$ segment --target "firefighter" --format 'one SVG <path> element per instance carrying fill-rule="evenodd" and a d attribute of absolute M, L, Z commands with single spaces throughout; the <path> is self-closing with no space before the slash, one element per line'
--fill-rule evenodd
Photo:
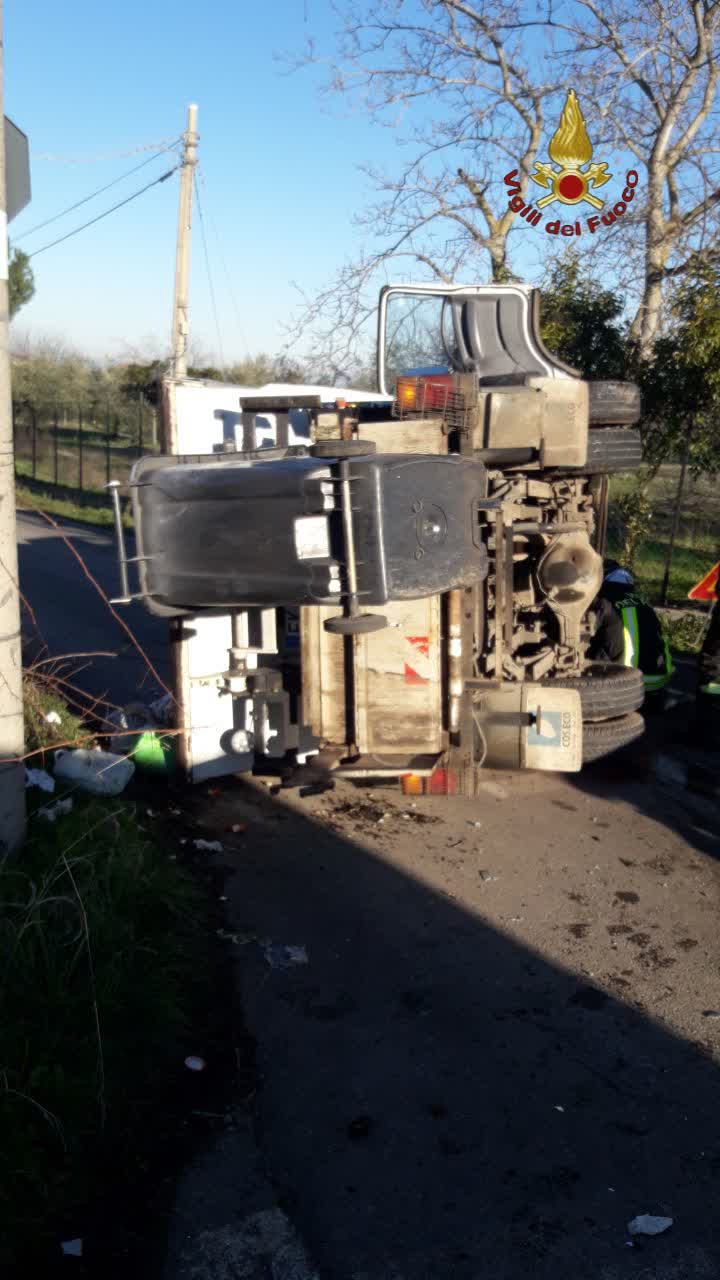
<path fill-rule="evenodd" d="M 590 658 L 597 661 L 607 661 L 640 668 L 643 674 L 647 706 L 660 706 L 663 700 L 661 696 L 674 671 L 668 644 L 656 612 L 635 593 L 633 575 L 614 561 L 605 561 L 605 578 L 595 603 L 596 629 L 589 651 Z"/>

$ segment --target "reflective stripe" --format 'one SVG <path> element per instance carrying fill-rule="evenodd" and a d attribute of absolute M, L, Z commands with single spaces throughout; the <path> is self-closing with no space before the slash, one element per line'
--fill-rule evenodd
<path fill-rule="evenodd" d="M 673 663 L 667 636 L 663 636 L 664 644 L 664 650 L 666 669 L 668 678 L 675 673 L 675 668 Z"/>
<path fill-rule="evenodd" d="M 637 610 L 634 606 L 621 608 L 624 633 L 624 656 L 623 661 L 625 666 L 638 667 L 639 649 L 639 636 Z"/>
<path fill-rule="evenodd" d="M 668 673 L 656 675 L 644 675 L 643 680 L 645 690 L 649 692 L 656 691 L 665 687 L 669 681 L 672 673 Z"/>

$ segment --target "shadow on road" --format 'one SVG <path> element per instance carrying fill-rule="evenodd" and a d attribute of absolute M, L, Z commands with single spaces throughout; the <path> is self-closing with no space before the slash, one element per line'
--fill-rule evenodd
<path fill-rule="evenodd" d="M 716 858 L 720 856 L 720 806 L 718 802 L 718 774 L 720 770 L 720 756 L 702 737 L 695 713 L 696 662 L 693 657 L 676 658 L 676 674 L 672 682 L 667 709 L 645 709 L 646 732 L 641 740 L 572 776 L 571 780 L 578 788 L 602 802 L 624 800 L 634 808 L 676 832 L 693 847 Z"/>
<path fill-rule="evenodd" d="M 221 831 L 244 814 L 251 825 L 238 850 L 227 855 L 229 914 L 243 1005 L 257 1043 L 260 1086 L 257 1104 L 258 1135 L 281 1201 L 304 1235 L 324 1280 L 464 1280 L 566 1277 L 570 1280 L 683 1280 L 720 1274 L 720 1223 L 714 1209 L 720 1161 L 720 1080 L 705 1046 L 683 1042 L 636 1009 L 543 958 L 442 892 L 441 854 L 434 885 L 402 870 L 389 834 L 382 857 L 285 805 L 239 787 L 214 800 L 202 817 Z M 666 1236 L 627 1245 L 626 1221 L 643 1212 L 669 1214 L 676 1224 Z M 273 970 L 253 938 L 307 946 L 308 965 Z M 432 842 L 449 846 L 440 826 L 418 825 L 412 831 L 418 854 Z M 429 879 L 427 857 L 416 862 Z"/>
<path fill-rule="evenodd" d="M 122 704 L 139 698 L 149 702 L 160 691 L 141 657 L 90 582 L 58 532 L 38 516 L 24 512 L 18 513 L 18 546 L 20 586 L 37 620 L 37 631 L 26 615 L 23 619 L 25 662 L 36 658 L 45 643 L 52 655 L 103 650 L 116 650 L 117 658 L 95 658 L 84 664 L 73 681 L 94 697 L 108 696 L 111 701 Z M 119 590 L 113 543 L 107 533 L 63 521 L 63 531 L 70 538 L 90 571 L 110 597 Z M 169 677 L 167 627 L 136 603 L 118 609 L 164 681 Z"/>

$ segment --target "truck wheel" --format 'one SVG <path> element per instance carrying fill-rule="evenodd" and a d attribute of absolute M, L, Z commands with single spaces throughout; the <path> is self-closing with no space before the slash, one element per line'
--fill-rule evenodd
<path fill-rule="evenodd" d="M 544 678 L 540 683 L 549 687 L 575 689 L 580 693 L 583 722 L 598 722 L 615 719 L 636 711 L 642 706 L 644 695 L 643 673 L 637 668 L 606 662 L 592 663 L 579 677 Z"/>
<path fill-rule="evenodd" d="M 583 467 L 572 468 L 572 475 L 597 475 L 638 470 L 642 464 L 642 445 L 639 431 L 631 428 L 607 427 L 589 430 L 587 460 Z"/>
<path fill-rule="evenodd" d="M 343 440 L 339 439 L 328 439 L 318 441 L 310 447 L 313 456 L 323 458 L 347 458 L 359 456 L 367 456 L 376 452 L 376 443 L 372 441 L 366 441 L 358 439 Z"/>
<path fill-rule="evenodd" d="M 639 387 L 632 382 L 592 380 L 588 382 L 589 394 L 589 421 L 591 425 L 634 425 L 641 417 L 641 399 Z"/>
<path fill-rule="evenodd" d="M 639 739 L 644 732 L 645 726 L 643 718 L 640 714 L 634 712 L 620 718 L 596 723 L 590 722 L 583 724 L 583 765 L 599 760 Z"/>

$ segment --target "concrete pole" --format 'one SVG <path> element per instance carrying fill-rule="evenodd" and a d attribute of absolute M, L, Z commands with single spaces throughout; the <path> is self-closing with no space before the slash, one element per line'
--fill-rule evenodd
<path fill-rule="evenodd" d="M 24 765 L 18 761 L 24 752 L 24 736 L 21 651 L 15 496 L 14 453 L 8 339 L 9 308 L 5 154 L 3 121 L 4 117 L 4 60 L 2 0 L 0 0 L 0 760 L 9 759 L 19 762 L 0 765 L 0 856 L 16 852 L 24 840 L 25 824 Z"/>
<path fill-rule="evenodd" d="M 194 172 L 197 161 L 197 106 L 193 103 L 188 107 L 187 128 L 183 136 L 184 145 L 181 171 L 173 317 L 173 375 L 177 378 L 186 376 L 187 368 L 186 356 L 189 337 L 189 284 Z"/>

